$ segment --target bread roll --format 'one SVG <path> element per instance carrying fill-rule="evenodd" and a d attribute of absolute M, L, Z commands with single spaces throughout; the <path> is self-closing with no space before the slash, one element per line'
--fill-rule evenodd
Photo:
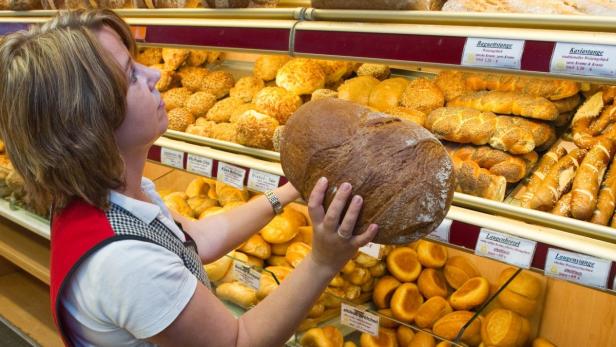
<path fill-rule="evenodd" d="M 465 78 L 465 74 L 460 71 L 441 71 L 437 76 L 434 81 L 437 86 L 443 93 L 446 101 L 449 101 L 461 95 L 471 92 L 466 85 Z"/>
<path fill-rule="evenodd" d="M 462 256 L 455 256 L 449 258 L 444 268 L 444 275 L 447 282 L 452 288 L 457 289 L 462 286 L 465 282 L 474 277 L 480 276 L 480 273 L 476 266 L 466 257 Z"/>
<path fill-rule="evenodd" d="M 269 244 L 258 234 L 254 234 L 245 242 L 243 246 L 238 249 L 245 253 L 262 259 L 266 259 L 270 257 L 271 253 L 271 249 Z"/>
<path fill-rule="evenodd" d="M 433 81 L 423 78 L 418 78 L 409 82 L 401 97 L 400 102 L 402 106 L 417 110 L 428 114 L 432 111 L 440 107 L 443 107 L 445 101 L 443 92 L 439 89 Z"/>
<path fill-rule="evenodd" d="M 396 329 L 399 325 L 399 323 L 392 319 L 390 318 L 393 318 L 393 314 L 391 310 L 392 309 L 379 309 L 377 312 L 380 314 L 379 321 L 380 326 L 384 328 L 392 329 Z"/>
<path fill-rule="evenodd" d="M 141 64 L 147 66 L 158 64 L 162 62 L 162 48 L 142 48 L 137 54 L 135 59 Z"/>
<path fill-rule="evenodd" d="M 420 275 L 422 268 L 415 251 L 408 247 L 397 247 L 388 255 L 386 260 L 387 264 L 387 268 L 390 273 L 401 282 L 411 282 L 416 280 Z"/>
<path fill-rule="evenodd" d="M 302 102 L 300 97 L 280 87 L 266 87 L 258 92 L 254 98 L 254 102 L 258 111 L 275 118 L 282 125 L 284 125 L 290 116 L 301 106 Z"/>
<path fill-rule="evenodd" d="M 391 299 L 391 303 L 390 303 L 392 312 L 395 318 L 401 321 L 408 323 L 412 322 L 415 318 L 415 316 L 419 308 L 423 303 L 423 298 L 420 293 L 418 287 L 412 283 L 402 283 L 395 291 Z"/>
<path fill-rule="evenodd" d="M 352 101 L 364 105 L 368 105 L 370 101 L 370 96 L 374 88 L 380 83 L 379 80 L 371 76 L 362 76 L 354 78 L 345 81 L 338 89 L 338 98 L 340 99 Z"/>
<path fill-rule="evenodd" d="M 397 343 L 396 334 L 394 330 L 383 328 L 379 328 L 379 335 L 375 337 L 366 333 L 362 333 L 360 337 L 360 347 L 397 347 Z"/>
<path fill-rule="evenodd" d="M 419 262 L 425 267 L 434 268 L 440 268 L 444 266 L 447 260 L 447 250 L 444 246 L 437 244 L 433 242 L 423 240 L 419 240 L 417 247 L 417 253 Z"/>
<path fill-rule="evenodd" d="M 537 337 L 539 338 L 534 339 L 532 345 L 532 347 L 555 347 L 557 346 L 548 340 L 542 337 Z"/>
<path fill-rule="evenodd" d="M 427 268 L 422 271 L 419 277 L 417 283 L 420 291 L 425 298 L 431 298 L 437 296 L 443 297 L 447 297 L 448 291 L 446 281 L 442 273 L 438 270 Z"/>
<path fill-rule="evenodd" d="M 410 343 L 407 347 L 434 347 L 436 342 L 434 337 L 430 334 L 426 332 L 422 331 L 420 331 L 416 333 L 414 337 Z"/>
<path fill-rule="evenodd" d="M 236 83 L 234 87 L 230 89 L 230 96 L 239 98 L 246 103 L 250 103 L 253 99 L 257 92 L 264 88 L 265 85 L 262 79 L 252 76 L 246 76 L 239 79 Z"/>
<path fill-rule="evenodd" d="M 277 86 L 281 87 L 296 95 L 310 94 L 316 90 L 324 87 L 326 78 L 325 74 L 319 63 L 313 60 L 301 58 L 295 58 L 288 62 L 277 71 L 276 82 Z"/>
<path fill-rule="evenodd" d="M 213 71 L 206 75 L 201 82 L 201 86 L 200 90 L 203 91 L 208 92 L 214 95 L 219 99 L 223 98 L 229 94 L 230 90 L 235 84 L 235 80 L 232 74 L 226 71 Z"/>
<path fill-rule="evenodd" d="M 253 72 L 254 76 L 265 81 L 270 81 L 275 79 L 277 74 L 278 70 L 292 58 L 287 56 L 281 55 L 260 55 L 256 60 L 254 65 Z"/>
<path fill-rule="evenodd" d="M 450 296 L 449 301 L 452 307 L 457 310 L 467 310 L 481 305 L 488 299 L 490 291 L 490 286 L 486 278 L 480 277 L 474 277 L 467 281 Z"/>
<path fill-rule="evenodd" d="M 369 97 L 369 101 L 368 105 L 382 111 L 386 111 L 399 105 L 402 94 L 409 83 L 407 79 L 398 77 L 388 79 L 381 82 L 374 87 Z"/>
<path fill-rule="evenodd" d="M 300 242 L 294 242 L 288 247 L 287 252 L 285 256 L 287 260 L 291 266 L 296 267 L 303 259 L 303 258 L 307 256 L 311 249 L 310 247 L 304 243 Z"/>
<path fill-rule="evenodd" d="M 164 62 L 165 68 L 168 70 L 175 70 L 179 68 L 186 60 L 190 54 L 190 52 L 188 49 L 178 48 L 162 48 L 162 58 Z"/>
<path fill-rule="evenodd" d="M 354 258 L 355 263 L 362 267 L 367 268 L 371 267 L 379 263 L 379 260 L 361 252 L 358 252 L 358 253 Z"/>
<path fill-rule="evenodd" d="M 163 201 L 168 208 L 184 216 L 193 218 L 194 217 L 192 208 L 191 208 L 186 201 L 187 197 L 185 193 L 181 192 L 175 192 L 164 196 Z"/>
<path fill-rule="evenodd" d="M 434 296 L 422 304 L 419 308 L 416 314 L 415 319 L 415 324 L 420 328 L 424 329 L 428 328 L 432 328 L 433 324 L 438 320 L 444 316 L 452 312 L 452 308 L 445 298 L 438 296 Z"/>
<path fill-rule="evenodd" d="M 202 117 L 206 116 L 208 111 L 214 106 L 216 102 L 216 98 L 213 94 L 206 92 L 196 92 L 190 96 L 187 100 L 185 104 L 186 109 L 194 115 L 194 117 Z"/>
<path fill-rule="evenodd" d="M 492 112 L 500 114 L 511 114 L 525 117 L 551 121 L 555 120 L 558 116 L 559 112 L 555 105 L 545 98 L 521 94 L 513 92 L 487 91 L 483 91 L 461 96 L 448 102 L 448 106 L 469 107 L 486 112 Z"/>
<path fill-rule="evenodd" d="M 333 347 L 332 341 L 327 337 L 323 329 L 316 327 L 318 328 L 312 328 L 305 332 L 300 340 L 300 345 L 303 347 Z"/>
<path fill-rule="evenodd" d="M 387 79 L 390 75 L 390 71 L 389 66 L 381 64 L 364 63 L 358 68 L 356 72 L 358 76 L 368 76 L 373 77 L 379 80 L 383 80 Z"/>
<path fill-rule="evenodd" d="M 346 101 L 334 99 L 324 99 L 307 103 L 297 111 L 284 128 L 282 139 L 281 163 L 285 175 L 306 199 L 319 178 L 325 176 L 329 178 L 329 186 L 333 188 L 346 181 L 353 185 L 353 193 L 362 196 L 364 201 L 362 213 L 356 225 L 354 234 L 359 234 L 373 223 L 379 224 L 379 232 L 371 242 L 400 244 L 413 241 L 431 232 L 440 224 L 445 215 L 453 195 L 453 165 L 444 148 L 431 134 L 415 124 L 398 120 Z M 325 206 L 329 206 L 336 189 L 329 189 L 325 201 Z M 383 138 L 387 137 L 387 146 L 383 145 Z"/>
<path fill-rule="evenodd" d="M 297 235 L 299 227 L 306 223 L 303 216 L 294 210 L 288 207 L 283 210 L 283 213 L 275 216 L 260 232 L 261 236 L 269 243 L 278 244 L 289 242 Z"/>
<path fill-rule="evenodd" d="M 273 149 L 273 145 L 272 141 L 275 130 L 279 125 L 277 120 L 267 115 L 252 110 L 248 110 L 235 121 L 237 134 L 236 139 L 239 144 L 253 147 L 271 150 Z"/>
<path fill-rule="evenodd" d="M 395 278 L 391 276 L 382 276 L 376 283 L 373 293 L 372 297 L 374 302 L 378 308 L 382 309 L 390 307 L 390 302 L 395 290 L 399 287 L 401 283 Z"/>
<path fill-rule="evenodd" d="M 456 338 L 461 329 L 473 318 L 474 313 L 469 311 L 455 311 L 444 316 L 433 324 L 433 332 L 437 335 L 452 341 Z M 461 341 L 473 346 L 478 345 L 481 341 L 481 319 L 479 316 L 466 328 L 461 338 Z"/>
<path fill-rule="evenodd" d="M 415 331 L 407 326 L 402 325 L 397 328 L 396 335 L 399 347 L 400 346 L 408 346 L 409 344 L 412 340 L 415 334 Z"/>
<path fill-rule="evenodd" d="M 507 185 L 506 178 L 502 176 L 492 174 L 487 170 L 479 167 L 477 163 L 471 160 L 464 160 L 454 157 L 453 160 L 455 172 L 455 190 L 459 192 L 481 197 L 497 201 L 503 201 Z"/>
<path fill-rule="evenodd" d="M 535 311 L 537 307 L 539 297 L 541 293 L 541 283 L 536 277 L 526 272 L 520 272 L 497 297 L 502 306 L 525 317 L 530 317 Z M 498 281 L 499 286 L 504 285 L 511 276 L 515 275 L 516 269 L 512 268 L 507 268 L 500 275 Z"/>
<path fill-rule="evenodd" d="M 273 255 L 266 259 L 267 264 L 273 266 L 282 266 L 291 267 L 285 256 L 284 256 Z"/>
<path fill-rule="evenodd" d="M 369 280 L 373 279 L 372 278 L 368 269 L 360 267 L 356 267 L 351 273 L 347 274 L 344 275 L 344 278 L 354 285 L 360 286 L 366 284 Z"/>
<path fill-rule="evenodd" d="M 256 290 L 245 285 L 239 282 L 232 282 L 230 283 L 224 283 L 219 285 L 216 289 L 216 295 L 221 299 L 229 301 L 238 305 L 242 307 L 247 308 L 256 305 L 257 301 Z"/>
<path fill-rule="evenodd" d="M 528 336 L 524 336 L 524 318 L 511 311 L 503 309 L 495 309 L 486 316 L 482 323 L 481 335 L 483 341 L 486 345 L 498 347 L 510 347 L 521 346 L 521 339 L 525 342 Z"/>
<path fill-rule="evenodd" d="M 544 79 L 502 74 L 496 74 L 473 73 L 469 74 L 465 74 L 465 83 L 468 88 L 475 91 L 486 90 L 493 90 L 507 92 L 512 92 L 547 98 L 550 100 L 560 100 L 576 95 L 580 90 L 580 83 L 574 81 L 568 80 Z"/>
<path fill-rule="evenodd" d="M 386 271 L 386 263 L 382 262 L 380 262 L 375 265 L 369 268 L 370 273 L 372 276 L 373 277 L 380 277 L 384 275 Z"/>
<path fill-rule="evenodd" d="M 213 262 L 208 264 L 204 265 L 204 269 L 207 273 L 208 277 L 211 281 L 216 282 L 222 279 L 229 270 L 230 270 L 233 263 L 232 255 L 233 257 L 234 252 L 230 252 L 227 256 L 224 256 Z"/>
<path fill-rule="evenodd" d="M 188 205 L 193 209 L 193 215 L 198 216 L 206 210 L 212 207 L 218 206 L 217 200 L 211 199 L 206 196 L 198 196 L 196 197 L 192 197 L 187 200 Z"/>
<path fill-rule="evenodd" d="M 162 95 L 162 99 L 165 105 L 165 110 L 169 111 L 176 108 L 183 107 L 186 103 L 188 99 L 192 94 L 190 90 L 186 88 L 172 88 L 167 91 Z"/>
<path fill-rule="evenodd" d="M 389 115 L 397 117 L 401 119 L 410 121 L 422 126 L 424 126 L 426 119 L 426 114 L 420 111 L 401 106 L 397 106 L 386 110 L 383 112 Z"/>
<path fill-rule="evenodd" d="M 213 121 L 218 123 L 225 122 L 229 122 L 231 116 L 237 107 L 243 104 L 243 101 L 238 98 L 230 97 L 219 101 L 212 107 L 209 109 L 206 116 L 207 120 Z"/>
<path fill-rule="evenodd" d="M 337 98 L 338 96 L 338 92 L 334 90 L 330 89 L 316 89 L 311 95 L 311 101 L 316 100 L 327 98 Z"/>
<path fill-rule="evenodd" d="M 217 197 L 219 202 L 221 206 L 225 207 L 229 204 L 236 202 L 246 202 L 249 198 L 249 194 L 247 190 L 241 188 L 241 190 L 225 184 L 217 180 L 215 188 Z"/>
<path fill-rule="evenodd" d="M 340 81 L 343 77 L 348 75 L 352 70 L 352 64 L 351 62 L 336 60 L 315 60 L 321 67 L 326 77 L 325 82 L 326 86 L 330 86 Z"/>

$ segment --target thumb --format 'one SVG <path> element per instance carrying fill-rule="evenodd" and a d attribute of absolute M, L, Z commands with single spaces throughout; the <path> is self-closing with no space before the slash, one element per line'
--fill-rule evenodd
<path fill-rule="evenodd" d="M 366 231 L 361 234 L 354 236 L 350 241 L 353 246 L 357 248 L 361 247 L 365 245 L 373 239 L 376 235 L 378 231 L 378 225 L 374 224 L 371 224 L 367 229 Z"/>

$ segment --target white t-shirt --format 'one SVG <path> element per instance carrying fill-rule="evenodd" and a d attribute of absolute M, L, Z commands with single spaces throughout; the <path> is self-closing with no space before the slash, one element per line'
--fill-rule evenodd
<path fill-rule="evenodd" d="M 152 243 L 133 240 L 123 240 L 110 243 L 88 257 L 78 268 L 65 289 L 61 298 L 62 309 L 60 314 L 69 332 L 71 341 L 77 346 L 153 346 L 146 339 L 159 333 L 171 324 L 180 314 L 194 294 L 198 282 L 196 277 L 185 267 L 181 258 L 176 254 L 162 247 Z M 154 204 L 136 200 L 116 192 L 110 192 L 110 201 L 120 206 L 148 224 L 156 217 L 185 242 L 184 235 L 176 225 L 150 180 L 142 178 L 142 188 Z"/>

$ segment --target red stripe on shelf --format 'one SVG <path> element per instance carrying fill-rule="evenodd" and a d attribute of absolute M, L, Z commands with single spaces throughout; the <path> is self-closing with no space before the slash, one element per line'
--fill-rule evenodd
<path fill-rule="evenodd" d="M 218 160 L 213 160 L 212 171 L 212 178 L 217 178 L 218 166 Z"/>
<path fill-rule="evenodd" d="M 454 245 L 461 246 L 470 250 L 474 250 L 480 233 L 480 228 L 474 225 L 464 223 L 457 221 L 453 221 L 450 230 L 450 238 L 449 243 Z"/>
<path fill-rule="evenodd" d="M 257 28 L 215 27 L 166 26 L 154 26 L 147 27 L 146 43 L 209 46 L 228 48 L 237 48 L 288 51 L 290 29 Z"/>
<path fill-rule="evenodd" d="M 295 35 L 295 43 L 294 52 L 303 53 L 373 58 L 406 61 L 426 62 L 459 65 L 466 40 L 466 37 L 456 37 L 421 35 L 348 32 L 314 31 L 310 30 L 298 30 Z"/>
<path fill-rule="evenodd" d="M 541 72 L 550 72 L 550 63 L 553 52 L 555 46 L 555 42 L 533 41 L 526 41 L 521 62 L 521 70 Z"/>
<path fill-rule="evenodd" d="M 543 243 L 537 242 L 533 259 L 531 263 L 531 267 L 537 269 L 544 270 L 547 257 L 548 249 L 551 247 L 548 245 Z"/>
<path fill-rule="evenodd" d="M 150 160 L 160 163 L 161 161 L 161 147 L 157 145 L 152 145 L 149 150 L 147 159 Z"/>
<path fill-rule="evenodd" d="M 610 273 L 608 277 L 607 289 L 608 288 L 609 288 L 613 290 L 616 290 L 616 286 L 614 286 L 614 280 L 616 277 L 616 263 L 612 262 L 611 268 L 610 269 Z"/>
<path fill-rule="evenodd" d="M 21 30 L 27 30 L 29 27 L 29 25 L 24 23 L 0 23 L 0 35 L 4 35 L 15 32 Z"/>

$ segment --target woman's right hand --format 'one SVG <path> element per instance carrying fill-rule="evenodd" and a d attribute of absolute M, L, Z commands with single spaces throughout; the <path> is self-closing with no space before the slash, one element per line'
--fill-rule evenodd
<path fill-rule="evenodd" d="M 359 248 L 373 239 L 378 230 L 377 224 L 371 224 L 366 231 L 358 235 L 352 234 L 363 203 L 363 198 L 357 195 L 353 197 L 345 214 L 341 216 L 351 195 L 352 188 L 349 183 L 344 183 L 339 186 L 335 196 L 326 212 L 323 206 L 324 197 L 328 188 L 327 178 L 323 177 L 317 181 L 308 201 L 309 212 L 313 225 L 313 245 L 311 254 L 312 260 L 322 267 L 326 267 L 334 273 L 338 272 L 348 260 L 354 256 Z"/>

